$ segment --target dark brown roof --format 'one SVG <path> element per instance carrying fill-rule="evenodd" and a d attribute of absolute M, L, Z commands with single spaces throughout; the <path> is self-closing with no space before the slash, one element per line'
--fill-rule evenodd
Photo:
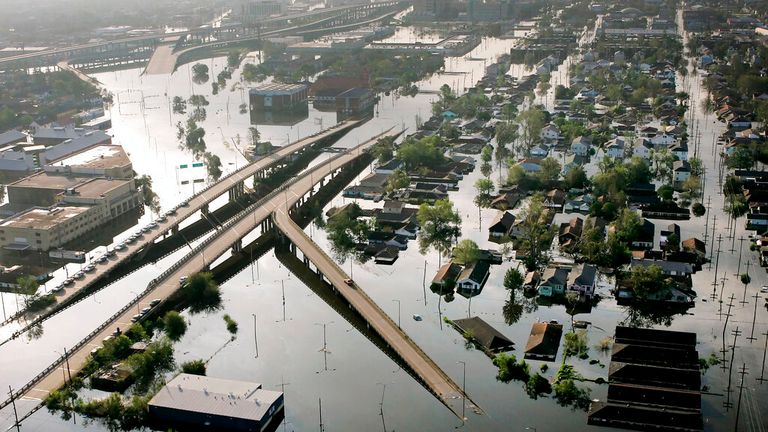
<path fill-rule="evenodd" d="M 678 349 L 618 343 L 613 344 L 612 361 L 681 368 L 686 369 L 699 369 L 698 358 L 698 354 L 696 350 L 684 349 Z"/>
<path fill-rule="evenodd" d="M 691 349 L 695 349 L 696 343 L 696 333 L 661 330 L 617 326 L 615 332 L 615 342 L 620 343 L 635 344 L 647 346 L 653 346 L 675 348 L 680 348 L 687 347 Z"/>
<path fill-rule="evenodd" d="M 604 403 L 592 403 L 587 422 L 592 425 L 612 426 L 640 430 L 673 431 L 681 432 L 688 431 L 698 431 L 703 429 L 703 421 L 700 413 L 690 411 L 643 407 L 635 405 Z"/>
<path fill-rule="evenodd" d="M 675 409 L 696 411 L 700 412 L 701 408 L 701 393 L 696 391 L 630 384 L 616 383 L 610 385 L 608 389 L 607 398 L 610 402 L 650 406 L 661 407 L 672 407 Z"/>
<path fill-rule="evenodd" d="M 487 349 L 493 352 L 499 352 L 512 350 L 514 343 L 479 317 L 473 317 L 471 318 L 455 320 L 454 323 L 461 332 L 471 332 L 474 338 Z"/>
<path fill-rule="evenodd" d="M 547 357 L 553 359 L 556 357 L 558 351 L 563 329 L 562 325 L 558 324 L 543 322 L 538 322 L 533 324 L 531 331 L 525 350 L 525 354 L 526 358 L 531 357 Z"/>
<path fill-rule="evenodd" d="M 672 388 L 692 390 L 699 390 L 701 387 L 701 376 L 699 370 L 674 368 L 635 364 L 612 361 L 609 367 L 609 381 L 614 382 L 654 386 L 662 386 Z"/>

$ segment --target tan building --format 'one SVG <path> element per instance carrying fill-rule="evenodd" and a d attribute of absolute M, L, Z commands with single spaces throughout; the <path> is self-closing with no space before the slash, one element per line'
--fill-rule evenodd
<path fill-rule="evenodd" d="M 132 164 L 122 146 L 105 144 L 88 148 L 54 161 L 48 163 L 44 168 L 45 171 L 52 174 L 59 174 L 81 176 L 94 176 L 125 179 L 132 178 L 133 174 Z"/>
<path fill-rule="evenodd" d="M 0 247 L 10 250 L 35 250 L 46 251 L 50 249 L 59 247 L 91 230 L 95 229 L 101 224 L 95 207 L 73 207 L 32 208 L 0 223 Z"/>
<path fill-rule="evenodd" d="M 9 197 L 13 189 L 12 200 L 22 196 L 29 201 L 43 202 L 0 223 L 0 247 L 12 250 L 46 250 L 59 247 L 107 223 L 117 217 L 141 205 L 139 194 L 132 179 L 80 178 L 51 175 L 43 173 L 23 179 L 9 186 Z"/>

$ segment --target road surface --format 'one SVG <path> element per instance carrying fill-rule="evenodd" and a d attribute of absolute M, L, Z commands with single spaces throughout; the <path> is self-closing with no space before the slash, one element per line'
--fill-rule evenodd
<path fill-rule="evenodd" d="M 258 172 L 268 168 L 288 156 L 335 134 L 352 129 L 359 124 L 360 120 L 349 120 L 337 124 L 316 134 L 279 148 L 270 154 L 235 171 L 206 188 L 187 200 L 188 205 L 177 208 L 176 214 L 168 217 L 166 221 L 158 222 L 158 227 L 142 235 L 134 244 L 126 244 L 126 249 L 117 252 L 104 263 L 98 264 L 95 273 L 85 273 L 84 278 L 65 288 L 63 292 L 57 295 L 57 305 L 63 304 L 81 290 L 86 289 L 123 263 L 170 231 L 188 217 L 193 215 L 203 207 L 238 184 L 251 177 Z M 17 330 L 11 335 L 9 329 L 5 334 L 11 337 L 16 337 L 26 329 L 38 323 L 40 319 L 35 319 L 21 330 Z M 2 326 L 12 323 L 14 319 L 8 319 Z M 51 314 L 43 313 L 43 319 Z"/>

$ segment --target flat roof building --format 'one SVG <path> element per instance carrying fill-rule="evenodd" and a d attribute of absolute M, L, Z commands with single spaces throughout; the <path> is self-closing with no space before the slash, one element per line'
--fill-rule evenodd
<path fill-rule="evenodd" d="M 101 176 L 115 178 L 131 178 L 133 174 L 132 164 L 129 158 L 121 146 L 108 144 L 94 146 L 81 150 L 57 160 L 50 162 L 44 168 L 46 172 L 91 176 Z"/>
<path fill-rule="evenodd" d="M 263 390 L 261 384 L 239 381 L 221 379 L 182 373 L 166 384 L 149 402 L 149 413 L 154 419 L 170 426 L 184 425 L 189 427 L 204 426 L 209 430 L 234 431 L 263 431 L 283 409 L 284 397 L 282 392 Z"/>
<path fill-rule="evenodd" d="M 304 84 L 294 84 L 270 83 L 249 90 L 250 107 L 252 111 L 290 111 L 302 109 L 308 109 L 308 86 Z"/>
<path fill-rule="evenodd" d="M 97 227 L 96 209 L 92 207 L 78 206 L 66 206 L 68 207 L 42 208 L 32 208 L 13 217 L 0 222 L 0 247 L 9 250 L 23 251 L 28 250 L 47 250 L 60 247 L 88 231 Z"/>

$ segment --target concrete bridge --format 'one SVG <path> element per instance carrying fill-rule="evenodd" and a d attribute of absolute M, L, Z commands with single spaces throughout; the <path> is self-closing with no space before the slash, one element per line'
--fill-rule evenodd
<path fill-rule="evenodd" d="M 65 384 L 65 376 L 78 374 L 87 363 L 92 349 L 101 345 L 101 341 L 119 328 L 129 328 L 135 308 L 147 304 L 154 299 L 167 300 L 179 290 L 179 278 L 207 269 L 229 250 L 234 254 L 242 250 L 242 238 L 252 231 L 260 229 L 263 234 L 276 228 L 305 254 L 305 263 L 315 263 L 317 270 L 349 303 L 374 331 L 380 335 L 430 391 L 434 394 L 457 416 L 463 415 L 462 404 L 467 403 L 471 409 L 479 410 L 448 375 L 444 372 L 358 287 L 353 288 L 344 283 L 346 276 L 301 230 L 291 219 L 291 215 L 313 194 L 317 184 L 322 186 L 327 178 L 333 178 L 346 165 L 357 160 L 382 137 L 400 135 L 391 129 L 344 153 L 339 154 L 290 181 L 241 212 L 180 260 L 152 281 L 137 298 L 125 306 L 70 350 L 65 357 L 60 358 L 7 400 L 0 404 L 0 410 L 16 400 L 15 409 L 21 410 L 20 419 L 24 419 L 42 407 L 42 402 L 49 393 Z"/>
<path fill-rule="evenodd" d="M 341 22 L 347 24 L 386 10 L 397 8 L 402 9 L 410 3 L 405 0 L 384 0 L 377 2 L 333 8 L 319 9 L 308 12 L 248 21 L 244 23 L 230 24 L 217 27 L 205 27 L 189 30 L 121 38 L 103 42 L 90 43 L 0 58 L 0 71 L 23 69 L 38 69 L 56 66 L 60 61 L 66 61 L 74 67 L 99 66 L 141 62 L 146 62 L 152 55 L 157 47 L 168 43 L 169 38 L 178 39 L 173 49 L 181 49 L 210 42 L 235 41 L 244 37 L 258 37 L 274 31 L 299 27 L 311 29 L 313 24 L 324 27 Z"/>
<path fill-rule="evenodd" d="M 13 337 L 20 335 L 23 331 L 36 325 L 58 310 L 66 307 L 82 291 L 86 290 L 110 276 L 111 272 L 134 258 L 140 256 L 158 240 L 178 232 L 180 224 L 199 212 L 204 219 L 209 213 L 209 203 L 226 193 L 231 201 L 240 197 L 245 193 L 246 181 L 252 179 L 257 182 L 281 168 L 289 157 L 297 156 L 313 147 L 317 147 L 333 142 L 361 123 L 359 120 L 348 120 L 316 134 L 277 149 L 268 155 L 229 174 L 187 200 L 187 205 L 178 208 L 175 215 L 169 216 L 165 222 L 158 222 L 158 227 L 151 231 L 142 235 L 135 243 L 126 245 L 126 250 L 115 251 L 115 255 L 105 263 L 97 265 L 97 271 L 93 273 L 86 273 L 82 280 L 76 280 L 74 285 L 65 288 L 64 293 L 57 297 L 58 301 L 54 308 L 38 316 L 21 330 L 15 332 Z"/>

